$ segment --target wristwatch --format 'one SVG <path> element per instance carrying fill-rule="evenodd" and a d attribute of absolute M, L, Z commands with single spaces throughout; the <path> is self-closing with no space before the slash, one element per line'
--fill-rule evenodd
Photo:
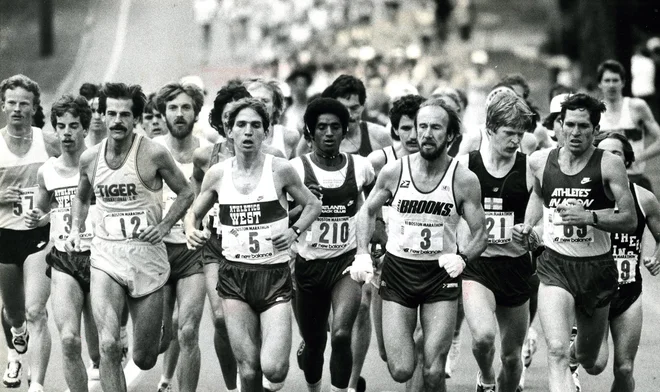
<path fill-rule="evenodd" d="M 298 238 L 300 236 L 302 232 L 297 226 L 294 225 L 290 227 L 295 233 Z"/>
<path fill-rule="evenodd" d="M 592 227 L 593 225 L 594 227 L 598 225 L 598 216 L 596 212 L 594 211 L 592 211 L 592 215 L 593 221 Z"/>
<path fill-rule="evenodd" d="M 457 251 L 457 255 L 461 257 L 466 265 L 467 263 L 468 265 L 468 258 L 465 254 L 458 252 Z"/>

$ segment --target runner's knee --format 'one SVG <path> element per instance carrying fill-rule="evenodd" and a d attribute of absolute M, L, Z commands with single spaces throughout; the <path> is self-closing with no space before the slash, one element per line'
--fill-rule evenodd
<path fill-rule="evenodd" d="M 148 370 L 154 367 L 157 361 L 157 353 L 148 352 L 145 350 L 135 347 L 133 353 L 133 361 L 137 367 L 143 370 Z"/>
<path fill-rule="evenodd" d="M 179 343 L 182 348 L 193 348 L 198 346 L 199 336 L 199 330 L 192 325 L 184 325 L 179 328 L 178 333 L 178 339 Z"/>
<path fill-rule="evenodd" d="M 507 353 L 502 353 L 500 357 L 502 363 L 502 367 L 509 369 L 514 369 L 518 366 L 522 366 L 521 355 L 521 350 L 514 350 L 513 352 Z"/>
<path fill-rule="evenodd" d="M 271 383 L 279 383 L 283 382 L 286 378 L 288 372 L 289 366 L 288 361 L 268 361 L 268 363 L 262 363 L 262 370 L 263 374 Z"/>
<path fill-rule="evenodd" d="M 101 337 L 99 343 L 101 355 L 106 358 L 113 362 L 120 362 L 123 352 L 123 348 L 120 340 L 116 340 L 110 337 Z"/>
<path fill-rule="evenodd" d="M 48 316 L 46 308 L 44 304 L 40 304 L 36 305 L 29 305 L 26 309 L 26 318 L 28 322 L 34 324 L 43 322 L 43 323 L 47 322 Z"/>
<path fill-rule="evenodd" d="M 568 363 L 569 357 L 569 346 L 568 342 L 563 342 L 559 340 L 553 339 L 547 341 L 547 345 L 548 355 L 549 360 L 553 362 L 564 362 Z"/>
<path fill-rule="evenodd" d="M 80 357 L 81 353 L 81 337 L 75 333 L 64 331 L 60 332 L 60 339 L 62 347 L 62 351 L 65 358 L 75 358 Z"/>
<path fill-rule="evenodd" d="M 495 332 L 488 330 L 489 331 L 476 332 L 473 337 L 473 349 L 479 352 L 485 352 L 493 350 L 495 345 Z"/>
<path fill-rule="evenodd" d="M 614 375 L 616 379 L 629 379 L 633 377 L 634 362 L 631 360 L 626 360 L 619 363 L 615 363 L 614 370 Z"/>
<path fill-rule="evenodd" d="M 333 348 L 338 347 L 350 347 L 351 341 L 351 330 L 346 328 L 342 326 L 343 327 L 338 327 L 334 329 L 331 333 L 331 344 Z"/>
<path fill-rule="evenodd" d="M 408 363 L 396 362 L 392 361 L 388 361 L 388 365 L 389 371 L 392 377 L 395 381 L 399 383 L 403 383 L 411 379 L 413 375 L 415 368 L 414 360 Z"/>

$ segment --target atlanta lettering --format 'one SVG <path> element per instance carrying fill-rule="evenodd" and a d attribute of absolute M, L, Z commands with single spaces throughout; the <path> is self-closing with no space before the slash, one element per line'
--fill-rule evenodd
<path fill-rule="evenodd" d="M 454 206 L 452 203 L 442 202 L 438 202 L 431 200 L 399 200 L 396 208 L 397 212 L 404 214 L 408 213 L 411 214 L 429 214 L 443 216 L 449 216 Z"/>

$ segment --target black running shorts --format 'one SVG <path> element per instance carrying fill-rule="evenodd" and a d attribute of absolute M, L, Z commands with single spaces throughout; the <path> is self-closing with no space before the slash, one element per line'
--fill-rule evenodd
<path fill-rule="evenodd" d="M 574 297 L 576 306 L 588 316 L 592 315 L 595 309 L 606 306 L 610 303 L 618 285 L 618 273 L 616 264 L 611 253 L 597 256 L 583 257 L 574 257 L 562 255 L 550 249 L 546 250 L 538 260 L 537 272 L 542 284 L 560 287 L 567 291 Z"/>
<path fill-rule="evenodd" d="M 343 274 L 344 270 L 351 265 L 355 258 L 356 250 L 354 249 L 342 255 L 327 259 L 307 260 L 296 254 L 295 269 L 295 274 L 297 290 L 301 293 L 313 295 L 325 295 L 330 293 L 337 282 L 343 278 L 350 278 L 350 274 Z"/>
<path fill-rule="evenodd" d="M 478 282 L 490 290 L 494 294 L 497 305 L 507 307 L 517 307 L 523 305 L 531 297 L 531 278 L 533 271 L 533 267 L 529 253 L 523 255 L 518 257 L 501 257 L 479 258 L 468 263 L 462 274 L 462 279 Z"/>
<path fill-rule="evenodd" d="M 256 313 L 262 313 L 277 304 L 290 301 L 292 294 L 292 282 L 290 269 L 288 263 L 281 263 L 268 265 L 233 262 L 221 259 L 219 264 L 217 291 L 220 297 L 227 299 L 234 299 L 247 303 Z"/>
<path fill-rule="evenodd" d="M 22 266 L 26 258 L 30 255 L 44 249 L 49 242 L 50 224 L 28 230 L 0 229 L 0 264 L 13 264 Z"/>
<path fill-rule="evenodd" d="M 69 254 L 65 252 L 62 252 L 53 247 L 48 255 L 46 255 L 46 263 L 52 268 L 58 271 L 72 276 L 78 283 L 84 293 L 90 293 L 90 251 Z"/>
<path fill-rule="evenodd" d="M 448 275 L 445 269 L 440 267 L 437 260 L 427 261 L 412 260 L 394 256 L 388 252 L 385 256 L 379 292 L 383 300 L 395 302 L 409 308 L 417 308 L 420 304 L 455 300 L 461 295 L 461 277 L 452 278 Z"/>
<path fill-rule="evenodd" d="M 203 273 L 202 249 L 194 250 L 189 250 L 186 244 L 170 244 L 166 243 L 166 247 L 171 271 L 167 284 L 173 284 L 179 280 L 195 274 Z"/>
<path fill-rule="evenodd" d="M 612 320 L 618 317 L 630 308 L 642 294 L 642 282 L 634 282 L 619 286 L 612 299 L 609 312 L 609 319 Z"/>
<path fill-rule="evenodd" d="M 202 248 L 202 257 L 204 265 L 212 263 L 219 263 L 222 258 L 222 237 L 212 234 L 210 238 Z"/>

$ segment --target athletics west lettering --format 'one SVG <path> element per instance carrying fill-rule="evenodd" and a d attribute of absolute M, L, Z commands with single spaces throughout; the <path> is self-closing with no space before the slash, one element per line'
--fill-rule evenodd
<path fill-rule="evenodd" d="M 440 202 L 429 200 L 399 200 L 396 208 L 397 212 L 404 214 L 429 214 L 443 216 L 449 216 L 454 206 L 452 203 Z"/>
<path fill-rule="evenodd" d="M 287 211 L 283 209 L 278 200 L 271 200 L 269 201 L 246 204 L 219 204 L 219 211 L 218 215 L 221 224 L 229 226 L 245 226 L 271 223 L 287 217 Z"/>
<path fill-rule="evenodd" d="M 261 204 L 249 204 L 247 205 L 237 205 L 229 206 L 229 215 L 232 222 L 232 226 L 236 226 L 257 224 L 261 223 Z"/>
<path fill-rule="evenodd" d="M 60 208 L 66 208 L 72 206 L 72 201 L 76 194 L 77 186 L 69 187 L 56 189 L 53 191 L 54 197 L 57 202 L 57 206 Z"/>
<path fill-rule="evenodd" d="M 559 205 L 569 202 L 573 202 L 581 204 L 582 206 L 586 208 L 590 207 L 593 203 L 595 199 L 589 199 L 591 189 L 587 188 L 556 188 L 553 192 L 549 201 L 548 207 L 555 208 Z"/>

